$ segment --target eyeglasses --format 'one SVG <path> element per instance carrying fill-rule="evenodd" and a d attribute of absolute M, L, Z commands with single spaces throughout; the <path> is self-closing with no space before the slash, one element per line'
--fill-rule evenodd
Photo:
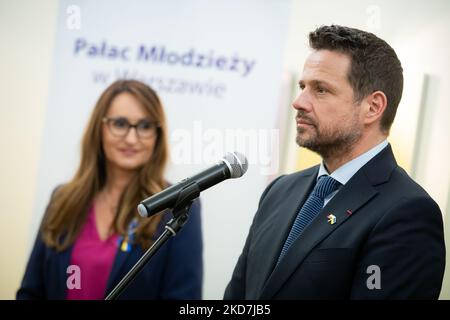
<path fill-rule="evenodd" d="M 135 128 L 137 134 L 139 138 L 144 139 L 153 137 L 156 133 L 159 127 L 158 122 L 153 122 L 144 119 L 139 121 L 133 125 L 129 122 L 127 118 L 123 117 L 119 117 L 113 118 L 104 117 L 102 121 L 106 123 L 112 135 L 122 138 L 126 136 L 131 128 Z"/>

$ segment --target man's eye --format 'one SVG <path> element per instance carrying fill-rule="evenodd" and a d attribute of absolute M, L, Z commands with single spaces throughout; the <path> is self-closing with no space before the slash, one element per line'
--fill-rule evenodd
<path fill-rule="evenodd" d="M 125 128 L 129 125 L 128 121 L 124 118 L 118 118 L 113 121 L 113 125 L 118 128 Z"/>
<path fill-rule="evenodd" d="M 325 88 L 319 87 L 317 88 L 317 92 L 323 94 L 321 93 L 326 93 L 327 91 Z"/>

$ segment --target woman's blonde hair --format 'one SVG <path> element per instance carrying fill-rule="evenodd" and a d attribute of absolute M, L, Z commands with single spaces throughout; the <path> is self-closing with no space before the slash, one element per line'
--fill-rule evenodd
<path fill-rule="evenodd" d="M 105 156 L 102 145 L 102 120 L 105 116 L 113 100 L 118 94 L 127 92 L 133 95 L 143 106 L 150 116 L 152 121 L 158 122 L 158 130 L 155 144 L 151 159 L 136 172 L 120 199 L 113 225 L 114 231 L 121 235 L 126 235 L 128 226 L 133 218 L 137 218 L 139 222 L 136 232 L 136 242 L 144 248 L 148 248 L 153 243 L 156 230 L 162 215 L 155 215 L 150 218 L 141 218 L 137 213 L 137 206 L 140 201 L 158 192 L 167 187 L 167 183 L 164 179 L 164 172 L 168 158 L 168 145 L 167 128 L 164 111 L 157 94 L 149 87 L 141 82 L 133 80 L 119 80 L 110 85 L 101 95 L 93 111 L 82 140 L 81 153 L 81 161 L 78 169 L 71 181 L 56 190 L 50 202 L 41 227 L 41 234 L 44 242 L 58 251 L 66 249 L 73 244 L 87 218 L 88 211 L 93 202 L 94 197 L 106 184 L 106 167 Z"/>

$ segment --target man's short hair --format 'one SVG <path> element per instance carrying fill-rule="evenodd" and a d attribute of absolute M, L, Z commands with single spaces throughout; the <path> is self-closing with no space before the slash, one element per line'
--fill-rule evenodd
<path fill-rule="evenodd" d="M 368 95 L 378 90 L 384 92 L 387 98 L 387 106 L 381 120 L 381 130 L 388 133 L 395 116 L 398 105 L 402 96 L 403 84 L 403 70 L 400 62 L 393 48 L 383 40 L 371 33 L 356 29 L 337 25 L 321 26 L 309 34 L 309 43 L 311 48 L 315 50 L 326 50 L 335 51 L 346 54 L 351 58 L 351 66 L 347 76 L 350 83 L 353 89 L 355 101 L 359 103 Z"/>

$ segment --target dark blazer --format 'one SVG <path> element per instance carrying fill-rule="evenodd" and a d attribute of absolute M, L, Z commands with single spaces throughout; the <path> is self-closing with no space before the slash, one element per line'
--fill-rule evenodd
<path fill-rule="evenodd" d="M 297 213 L 312 190 L 317 178 L 318 166 L 296 173 L 280 177 L 271 183 L 263 193 L 243 250 L 224 295 L 224 299 L 435 299 L 439 297 L 445 265 L 445 251 L 442 216 L 439 207 L 421 187 L 417 184 L 397 165 L 389 145 L 362 167 L 340 190 L 323 209 L 291 247 L 279 264 L 275 266 L 282 247 Z M 378 273 L 381 289 L 373 288 L 374 278 Z M 327 217 L 330 213 L 336 217 L 336 224 L 329 223 Z M 379 266 L 379 272 L 374 271 L 372 266 Z"/>
<path fill-rule="evenodd" d="M 190 210 L 189 219 L 183 228 L 176 236 L 171 238 L 160 248 L 130 285 L 118 298 L 123 299 L 201 299 L 202 295 L 203 266 L 202 255 L 203 245 L 202 241 L 200 200 L 195 200 Z M 72 246 L 66 250 L 59 253 L 45 245 L 38 233 L 25 273 L 21 286 L 17 293 L 17 299 L 65 299 L 67 290 L 66 282 L 69 275 L 66 272 L 70 262 Z M 142 256 L 143 252 L 139 245 L 133 245 L 129 252 L 125 252 L 118 249 L 107 286 L 108 294 Z M 162 233 L 168 220 L 172 217 L 172 213 L 166 213 L 158 227 L 158 234 Z"/>

